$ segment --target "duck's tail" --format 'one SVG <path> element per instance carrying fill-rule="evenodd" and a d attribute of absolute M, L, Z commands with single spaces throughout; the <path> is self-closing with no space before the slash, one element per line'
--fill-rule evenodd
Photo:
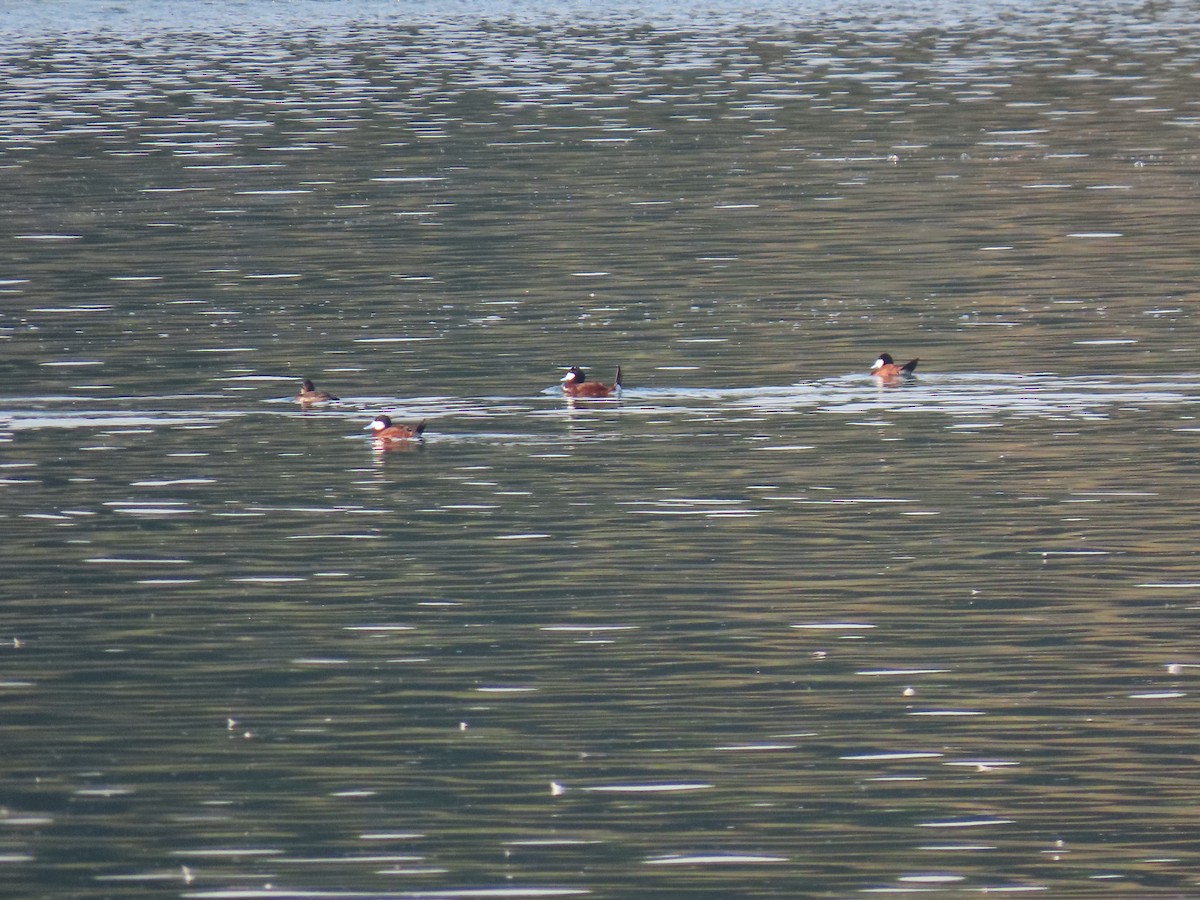
<path fill-rule="evenodd" d="M 622 375 L 621 368 L 618 364 L 616 371 L 614 384 L 614 388 L 618 389 L 622 387 Z"/>
<path fill-rule="evenodd" d="M 413 437 L 420 437 L 423 433 L 426 427 L 427 421 L 423 420 L 416 424 L 413 428 Z"/>
<path fill-rule="evenodd" d="M 907 373 L 912 373 L 916 368 L 920 358 L 915 358 L 901 366 L 901 371 Z"/>

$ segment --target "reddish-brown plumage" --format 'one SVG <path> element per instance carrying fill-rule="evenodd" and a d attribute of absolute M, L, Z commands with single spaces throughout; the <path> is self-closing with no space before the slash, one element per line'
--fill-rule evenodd
<path fill-rule="evenodd" d="M 607 398 L 615 392 L 619 393 L 622 386 L 621 377 L 621 368 L 617 367 L 614 384 L 609 385 L 599 382 L 588 382 L 584 372 L 579 366 L 572 366 L 562 381 L 562 389 L 565 395 L 572 397 L 595 398 Z"/>
<path fill-rule="evenodd" d="M 870 374 L 884 381 L 894 381 L 912 375 L 919 361 L 918 357 L 902 365 L 897 365 L 888 353 L 882 353 L 870 369 Z"/>
<path fill-rule="evenodd" d="M 374 439 L 379 442 L 406 441 L 421 437 L 426 426 L 425 420 L 415 424 L 393 424 L 390 418 L 385 415 L 379 415 L 367 426 L 367 430 L 372 430 Z"/>

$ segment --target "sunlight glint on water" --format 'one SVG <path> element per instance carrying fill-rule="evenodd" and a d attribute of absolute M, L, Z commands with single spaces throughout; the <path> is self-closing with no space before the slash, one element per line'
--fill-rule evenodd
<path fill-rule="evenodd" d="M 0 521 L 6 602 L 0 633 L 0 879 L 27 897 L 787 897 L 890 893 L 1187 896 L 1198 888 L 1186 838 L 1198 825 L 1190 771 L 1196 740 L 1196 415 L 1194 109 L 1197 27 L 1184 9 L 1117 4 L 735 5 L 289 3 L 70 3 L 6 10 L 0 107 L 4 271 L 0 271 Z M 576 363 L 606 382 L 622 366 L 621 401 L 563 401 L 558 379 Z M 377 448 L 363 429 L 376 414 L 427 425 L 424 437 Z M 882 351 L 920 360 L 915 378 L 877 384 L 865 370 Z M 293 400 L 305 377 L 341 399 L 302 407 Z"/>

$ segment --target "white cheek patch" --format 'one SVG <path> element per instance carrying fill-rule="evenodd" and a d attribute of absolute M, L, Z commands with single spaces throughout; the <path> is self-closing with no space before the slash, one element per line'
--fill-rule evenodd
<path fill-rule="evenodd" d="M 879 369 L 885 365 L 884 361 L 881 357 L 873 363 L 871 367 L 871 371 L 875 371 Z"/>
<path fill-rule="evenodd" d="M 372 430 L 377 432 L 384 429 L 384 424 L 378 420 L 372 421 L 371 428 Z"/>
<path fill-rule="evenodd" d="M 560 381 L 565 382 L 572 380 L 574 377 L 573 373 L 568 372 Z"/>

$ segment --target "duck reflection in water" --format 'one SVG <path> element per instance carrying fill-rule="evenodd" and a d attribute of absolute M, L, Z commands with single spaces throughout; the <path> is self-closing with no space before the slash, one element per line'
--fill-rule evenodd
<path fill-rule="evenodd" d="M 377 449 L 391 450 L 396 449 L 408 449 L 412 447 L 412 441 L 421 441 L 426 425 L 426 420 L 413 424 L 394 424 L 388 415 L 379 415 L 364 429 L 372 431 L 375 445 Z"/>
<path fill-rule="evenodd" d="M 882 353 L 870 368 L 870 374 L 881 384 L 890 385 L 901 384 L 911 379 L 920 358 L 915 358 L 901 366 L 895 363 L 892 357 L 887 353 Z"/>
<path fill-rule="evenodd" d="M 615 394 L 619 397 L 622 386 L 622 375 L 620 365 L 616 370 L 614 383 L 610 385 L 601 382 L 587 381 L 584 370 L 578 366 L 572 366 L 562 380 L 562 390 L 567 397 L 578 398 L 605 399 Z"/>

